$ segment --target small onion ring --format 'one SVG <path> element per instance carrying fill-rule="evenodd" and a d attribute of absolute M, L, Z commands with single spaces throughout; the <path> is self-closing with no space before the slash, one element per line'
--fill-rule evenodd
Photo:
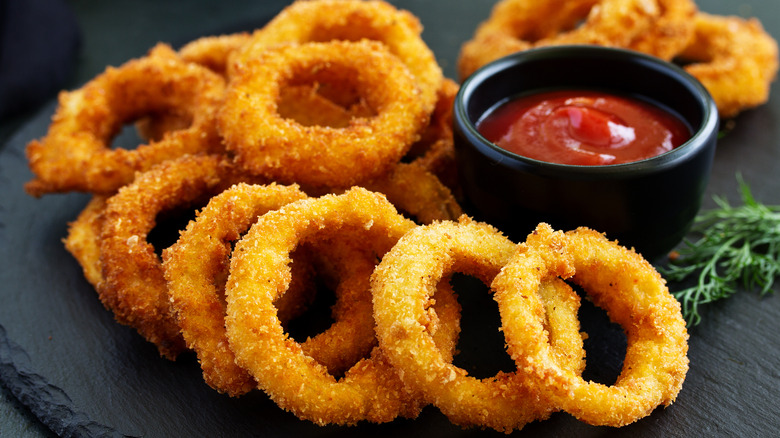
<path fill-rule="evenodd" d="M 650 264 L 635 252 L 606 239 L 602 234 L 583 227 L 569 233 L 555 232 L 546 224 L 540 224 L 491 284 L 500 310 L 509 351 L 519 367 L 531 373 L 544 399 L 581 420 L 592 425 L 623 426 L 650 414 L 660 404 L 668 405 L 673 402 L 681 387 L 688 369 L 688 335 L 679 302 L 669 293 L 662 278 Z M 581 376 L 560 366 L 551 352 L 547 337 L 536 315 L 542 305 L 536 292 L 540 283 L 558 277 L 571 280 L 584 288 L 589 298 L 597 305 L 605 309 L 612 320 L 622 326 L 626 332 L 628 344 L 622 371 L 614 385 L 610 386 L 583 380 Z"/>
<path fill-rule="evenodd" d="M 468 376 L 466 371 L 454 365 L 438 350 L 420 322 L 424 317 L 424 303 L 434 297 L 440 280 L 454 271 L 472 275 L 489 284 L 515 251 L 516 246 L 491 226 L 464 218 L 457 222 L 440 222 L 416 228 L 405 235 L 382 260 L 376 269 L 372 281 L 377 336 L 380 346 L 407 385 L 437 407 L 454 423 L 464 427 L 473 426 L 487 427 L 506 432 L 523 427 L 526 423 L 547 417 L 555 410 L 553 405 L 543 402 L 522 369 L 511 373 L 500 372 L 492 378 L 478 379 Z M 554 301 L 559 310 L 551 321 L 562 325 L 549 326 L 556 348 L 560 348 L 561 366 L 577 373 L 582 372 L 582 343 L 577 316 L 579 300 L 575 292 L 565 284 L 545 285 L 546 295 Z"/>
<path fill-rule="evenodd" d="M 235 248 L 226 292 L 228 316 L 226 322 L 228 337 L 239 364 L 250 370 L 261 388 L 281 407 L 318 424 L 353 424 L 362 420 L 377 422 L 390 421 L 400 415 L 415 416 L 421 407 L 417 397 L 405 388 L 392 368 L 387 364 L 381 351 L 375 349 L 371 356 L 357 363 L 338 381 L 321 365 L 302 351 L 300 344 L 289 339 L 280 326 L 272 301 L 285 291 L 289 276 L 287 265 L 289 252 L 301 243 L 323 238 L 341 238 L 356 239 L 380 257 L 395 244 L 399 238 L 415 226 L 413 222 L 403 218 L 383 196 L 356 187 L 340 195 L 328 195 L 296 202 L 262 216 Z M 449 324 L 448 319 L 438 318 L 439 322 Z M 447 334 L 453 330 L 436 330 Z"/>
<path fill-rule="evenodd" d="M 228 150 L 235 152 L 237 163 L 254 173 L 266 176 L 282 183 L 298 183 L 304 186 L 344 188 L 384 173 L 405 154 L 429 119 L 421 104 L 415 83 L 406 68 L 379 43 L 363 41 L 358 43 L 346 42 L 314 43 L 278 46 L 264 51 L 247 63 L 231 83 L 219 119 L 219 126 Z M 306 126 L 280 116 L 277 107 L 281 89 L 293 82 L 310 83 L 320 77 L 333 78 L 325 83 L 347 80 L 355 85 L 360 94 L 377 113 L 374 117 L 352 119 L 348 127 Z"/>
<path fill-rule="evenodd" d="M 177 53 L 183 61 L 196 64 L 204 67 L 227 79 L 227 66 L 229 56 L 236 50 L 248 41 L 250 35 L 247 31 L 238 33 L 204 37 L 191 41 L 180 48 Z M 147 116 L 136 121 L 135 125 L 143 139 L 159 141 L 166 132 L 185 129 L 191 125 L 191 119 L 188 115 L 168 112 L 164 112 Z"/>
<path fill-rule="evenodd" d="M 375 259 L 373 253 L 358 247 L 356 243 L 338 239 L 325 239 L 307 243 L 312 247 L 316 260 L 317 274 L 334 293 L 336 301 L 331 310 L 332 325 L 322 332 L 300 343 L 303 353 L 313 358 L 320 364 L 324 366 L 331 375 L 341 376 L 361 359 L 369 355 L 376 344 L 371 299 L 368 280 L 375 266 Z M 289 292 L 289 288 L 279 299 L 283 299 Z"/>
<path fill-rule="evenodd" d="M 59 96 L 59 104 L 47 134 L 43 139 L 30 142 L 25 151 L 35 178 L 25 184 L 25 191 L 35 196 L 53 192 L 82 191 L 108 195 L 133 180 L 135 172 L 146 170 L 163 161 L 187 154 L 219 152 L 223 150 L 216 127 L 216 114 L 224 98 L 225 83 L 221 77 L 203 67 L 182 61 L 170 47 L 161 44 L 153 48 L 147 56 L 129 61 L 118 68 L 111 67 L 79 89 L 71 92 L 62 92 Z M 174 112 L 192 121 L 188 127 L 170 132 L 161 139 L 133 149 L 111 148 L 110 141 L 124 125 L 151 113 Z"/>

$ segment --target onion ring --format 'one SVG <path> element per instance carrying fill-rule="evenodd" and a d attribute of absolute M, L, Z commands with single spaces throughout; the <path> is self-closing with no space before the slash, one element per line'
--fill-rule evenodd
<path fill-rule="evenodd" d="M 223 283 L 220 278 L 226 279 L 232 242 L 236 241 L 260 215 L 293 201 L 307 197 L 297 187 L 272 185 L 257 186 L 240 183 L 228 189 L 211 199 L 181 234 L 176 243 L 163 250 L 162 257 L 167 288 L 174 314 L 188 347 L 196 352 L 206 383 L 220 392 L 235 396 L 245 393 L 257 386 L 251 376 L 235 364 L 234 356 L 229 348 L 224 329 L 225 310 Z M 299 279 L 301 275 L 294 272 L 292 278 Z M 289 316 L 280 316 L 281 321 L 287 320 Z M 282 307 L 279 299 L 275 304 L 278 308 Z M 301 266 L 297 261 L 292 266 Z"/>
<path fill-rule="evenodd" d="M 478 379 L 468 376 L 466 371 L 452 364 L 436 347 L 420 322 L 424 316 L 424 304 L 437 292 L 435 288 L 442 277 L 456 271 L 473 275 L 488 284 L 514 253 L 516 246 L 491 226 L 471 221 L 464 217 L 458 222 L 440 222 L 416 228 L 405 235 L 382 260 L 374 272 L 372 286 L 377 334 L 380 346 L 408 386 L 422 393 L 424 398 L 435 405 L 454 423 L 464 427 L 473 426 L 487 427 L 506 432 L 523 427 L 526 423 L 549 416 L 555 406 L 541 401 L 536 390 L 522 371 L 507 373 L 501 372 L 492 378 Z M 549 321 L 562 323 L 549 328 L 561 352 L 562 367 L 577 373 L 582 372 L 582 343 L 577 316 L 579 300 L 574 291 L 562 283 L 545 285 L 551 289 L 544 295 L 555 301 L 556 316 Z"/>
<path fill-rule="evenodd" d="M 527 0 L 502 0 L 494 6 L 489 18 L 478 27 L 473 38 L 462 46 L 458 62 L 458 71 L 461 79 L 465 79 L 481 66 L 506 55 L 539 46 L 566 44 L 595 44 L 636 49 L 669 60 L 685 46 L 693 31 L 691 20 L 696 11 L 696 5 L 690 0 L 587 0 L 538 2 Z"/>
<path fill-rule="evenodd" d="M 235 248 L 226 290 L 228 316 L 226 320 L 228 338 L 235 353 L 237 363 L 249 370 L 263 390 L 281 407 L 318 424 L 353 424 L 362 420 L 377 422 L 389 421 L 400 415 L 414 417 L 422 407 L 416 396 L 408 392 L 379 350 L 375 349 L 371 356 L 357 363 L 338 381 L 322 366 L 302 351 L 300 344 L 288 339 L 279 323 L 272 301 L 286 290 L 288 253 L 300 243 L 322 238 L 351 238 L 350 232 L 360 232 L 361 244 L 367 245 L 376 256 L 381 256 L 404 234 L 416 225 L 402 217 L 381 195 L 356 187 L 340 195 L 328 195 L 296 202 L 262 216 Z M 456 323 L 457 319 L 439 318 L 438 323 Z M 445 334 L 452 330 L 436 330 Z"/>
<path fill-rule="evenodd" d="M 688 336 L 679 303 L 668 291 L 662 278 L 652 266 L 638 254 L 606 239 L 602 234 L 583 228 L 567 233 L 555 232 L 546 224 L 540 224 L 491 284 L 499 305 L 509 351 L 519 367 L 531 373 L 544 399 L 582 421 L 594 425 L 623 426 L 650 414 L 658 405 L 672 403 L 682 386 L 688 367 Z M 626 332 L 628 344 L 622 372 L 613 386 L 584 381 L 581 376 L 560 366 L 551 352 L 548 342 L 538 342 L 547 338 L 536 314 L 541 305 L 536 291 L 541 281 L 558 278 L 570 279 L 582 287 L 595 304 L 605 309 L 612 320 L 622 326 Z"/>
<path fill-rule="evenodd" d="M 35 177 L 25 185 L 25 191 L 35 196 L 53 192 L 82 191 L 104 194 L 110 194 L 133 179 L 135 172 L 146 170 L 160 162 L 186 154 L 218 152 L 223 150 L 216 128 L 216 113 L 223 100 L 225 84 L 222 78 L 203 67 L 181 61 L 171 48 L 161 44 L 153 48 L 147 56 L 130 61 L 117 68 L 110 68 L 78 90 L 60 93 L 59 104 L 47 134 L 42 140 L 33 140 L 26 148 L 27 159 Z M 172 112 L 185 115 L 192 124 L 187 128 L 174 131 L 157 142 L 141 145 L 134 149 L 110 148 L 110 141 L 124 125 L 146 115 L 160 112 Z"/>
<path fill-rule="evenodd" d="M 344 188 L 384 173 L 405 154 L 430 116 L 423 111 L 414 80 L 403 65 L 378 43 L 364 41 L 359 43 L 347 42 L 313 43 L 297 46 L 285 45 L 266 50 L 250 61 L 232 81 L 219 117 L 219 126 L 228 149 L 235 153 L 238 164 L 254 173 L 266 176 L 282 183 L 298 183 L 304 186 L 319 186 Z M 277 107 L 281 88 L 292 82 L 315 83 L 319 78 L 326 78 L 325 83 L 337 83 L 345 80 L 355 85 L 370 106 L 378 111 L 375 117 L 353 119 L 347 128 L 334 128 L 323 126 L 305 126 L 279 115 Z"/>
<path fill-rule="evenodd" d="M 207 384 L 234 397 L 242 394 L 257 386 L 251 376 L 242 368 L 236 365 L 233 353 L 229 348 L 224 326 L 225 307 L 223 303 L 224 283 L 217 280 L 226 275 L 231 247 L 260 215 L 294 200 L 302 199 L 306 196 L 295 187 L 237 184 L 211 199 L 208 204 L 188 226 L 175 244 L 163 251 L 163 265 L 174 312 L 188 346 L 197 352 Z M 334 324 L 326 331 L 302 343 L 303 351 L 323 365 L 333 374 L 341 374 L 369 352 L 375 344 L 370 296 L 366 295 L 368 291 L 367 280 L 374 267 L 373 259 L 362 255 L 359 250 L 347 248 L 338 241 L 325 247 L 309 248 L 313 258 L 325 258 L 327 264 L 333 272 L 329 272 L 337 299 L 333 310 Z M 298 260 L 300 248 L 295 251 L 290 288 L 274 302 L 279 320 L 284 323 L 296 316 L 298 304 L 305 303 L 308 293 L 302 288 L 314 289 L 310 282 L 300 281 L 308 267 Z"/>
<path fill-rule="evenodd" d="M 191 299 L 186 305 L 179 305 L 178 294 L 183 287 L 174 288 L 169 280 L 168 289 L 174 310 L 178 310 L 177 321 L 181 327 L 186 340 L 190 336 L 196 338 L 208 338 L 203 342 L 207 346 L 195 345 L 190 347 L 200 354 L 207 355 L 214 351 L 218 352 L 201 360 L 206 382 L 221 392 L 237 395 L 242 387 L 247 390 L 247 385 L 256 386 L 250 376 L 246 376 L 247 383 L 241 384 L 237 373 L 231 374 L 230 366 L 225 364 L 223 353 L 219 348 L 211 349 L 209 332 L 189 321 L 184 323 L 178 318 L 180 313 L 189 312 L 195 320 L 207 320 L 213 316 L 212 307 L 224 306 L 216 298 L 206 304 Z M 68 235 L 63 241 L 67 250 L 71 253 L 81 266 L 88 282 L 97 289 L 103 280 L 100 252 L 100 242 L 107 197 L 101 196 L 94 196 L 74 221 L 69 224 Z M 288 293 L 274 303 L 278 310 L 281 321 L 288 321 L 298 316 L 309 302 L 314 289 L 308 273 L 310 261 L 296 250 L 293 278 Z M 184 268 L 177 285 L 186 278 L 205 276 L 211 274 L 211 280 L 218 284 L 220 276 L 226 278 L 227 274 L 212 265 L 215 270 L 193 272 L 193 268 L 203 267 L 205 260 L 202 255 L 213 256 L 212 249 L 216 251 L 213 239 L 206 242 L 198 242 L 201 246 L 186 261 L 190 269 Z M 263 188 L 266 201 L 271 202 L 273 188 Z M 175 246 L 181 247 L 187 239 L 183 236 Z M 225 272 L 227 269 L 227 260 L 223 260 Z M 163 250 L 164 257 L 171 248 Z M 204 312 L 194 316 L 198 310 Z M 166 275 L 169 268 L 165 263 Z M 214 373 L 219 373 L 217 378 L 213 377 Z M 235 187 L 227 190 L 240 190 Z M 224 308 L 221 316 L 224 321 Z M 282 193 L 277 193 L 277 197 L 281 197 Z M 212 257 L 210 261 L 217 263 Z M 215 360 L 211 360 L 213 356 L 217 356 Z M 182 247 L 177 252 L 182 253 Z M 298 260 L 304 258 L 303 262 Z"/>
<path fill-rule="evenodd" d="M 685 63 L 684 69 L 703 83 L 713 97 L 722 118 L 733 117 L 741 111 L 764 103 L 768 100 L 771 82 L 775 79 L 778 68 L 778 44 L 763 28 L 757 19 L 743 19 L 739 17 L 728 17 L 699 13 L 694 18 L 695 31 L 692 41 L 677 57 Z"/>
<path fill-rule="evenodd" d="M 422 27 L 418 19 L 408 11 L 400 10 L 384 1 L 340 0 L 320 0 L 316 1 L 297 1 L 280 12 L 264 27 L 254 32 L 250 40 L 231 59 L 231 68 L 235 69 L 247 63 L 269 47 L 285 43 L 324 42 L 334 40 L 357 41 L 367 39 L 381 42 L 408 67 L 418 82 L 425 111 L 430 112 L 433 108 L 443 75 L 434 55 L 430 49 L 421 38 Z"/>
<path fill-rule="evenodd" d="M 229 161 L 220 156 L 199 156 L 185 156 L 179 159 L 163 162 L 147 172 L 142 173 L 130 184 L 121 188 L 115 195 L 108 199 L 104 213 L 104 222 L 100 238 L 100 257 L 103 280 L 97 288 L 102 303 L 114 313 L 115 317 L 120 323 L 134 327 L 142 336 L 157 346 L 162 356 L 173 359 L 185 346 L 178 326 L 171 311 L 162 264 L 153 247 L 145 238 L 155 226 L 158 215 L 163 212 L 181 208 L 206 204 L 209 198 L 237 182 L 249 178 L 237 171 Z"/>
<path fill-rule="evenodd" d="M 649 29 L 632 40 L 625 48 L 642 52 L 670 62 L 682 50 L 687 46 L 693 36 L 695 15 L 699 11 L 694 1 L 690 0 L 679 1 L 675 0 L 658 0 L 659 14 Z"/>

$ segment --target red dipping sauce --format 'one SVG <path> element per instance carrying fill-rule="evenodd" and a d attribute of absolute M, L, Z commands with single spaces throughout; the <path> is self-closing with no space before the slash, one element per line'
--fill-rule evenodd
<path fill-rule="evenodd" d="M 576 165 L 609 165 L 643 160 L 669 151 L 687 141 L 691 136 L 691 131 L 681 119 L 657 106 L 634 98 L 588 90 L 557 90 L 523 96 L 510 100 L 487 113 L 477 124 L 478 131 L 487 139 L 501 148 L 525 157 L 553 163 Z"/>

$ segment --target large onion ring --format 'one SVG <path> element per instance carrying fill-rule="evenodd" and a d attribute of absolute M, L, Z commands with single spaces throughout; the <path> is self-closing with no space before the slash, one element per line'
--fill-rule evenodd
<path fill-rule="evenodd" d="M 219 119 L 219 125 L 228 149 L 234 152 L 238 163 L 246 169 L 284 183 L 298 183 L 304 186 L 347 187 L 385 172 L 404 155 L 427 122 L 429 116 L 422 107 L 414 80 L 404 66 L 377 42 L 356 42 L 310 43 L 298 46 L 286 45 L 266 50 L 245 65 L 240 74 L 232 80 Z M 315 82 L 324 78 L 321 82 L 332 83 L 346 80 L 355 86 L 371 108 L 376 109 L 378 115 L 368 118 L 354 118 L 346 128 L 334 128 L 326 126 L 304 126 L 297 122 L 280 116 L 277 107 L 281 89 L 289 84 Z"/>
<path fill-rule="evenodd" d="M 300 344 L 289 339 L 282 329 L 271 302 L 279 295 L 284 293 L 289 277 L 287 265 L 289 252 L 302 242 L 323 238 L 339 238 L 358 239 L 380 258 L 403 235 L 416 225 L 403 217 L 382 196 L 358 187 L 339 195 L 328 195 L 296 202 L 262 216 L 235 248 L 226 292 L 228 316 L 226 321 L 228 336 L 238 363 L 250 371 L 260 386 L 280 407 L 291 411 L 297 416 L 318 423 L 353 424 L 362 420 L 377 422 L 389 421 L 400 415 L 415 416 L 421 407 L 415 395 L 408 392 L 377 349 L 372 356 L 357 363 L 338 381 L 321 365 L 302 351 Z"/>
<path fill-rule="evenodd" d="M 706 86 L 712 95 L 722 117 L 732 117 L 741 111 L 764 103 L 768 100 L 771 82 L 775 79 L 778 68 L 778 43 L 764 30 L 758 19 L 748 19 L 712 15 L 699 12 L 694 19 L 695 29 L 693 38 L 689 45 L 677 56 L 688 64 L 683 67 Z"/>
<path fill-rule="evenodd" d="M 170 47 L 158 44 L 147 56 L 130 61 L 117 68 L 110 68 L 78 90 L 60 93 L 59 105 L 44 139 L 31 141 L 26 150 L 28 162 L 36 178 L 25 184 L 25 190 L 36 197 L 49 192 L 82 191 L 104 194 L 110 194 L 131 181 L 137 171 L 147 170 L 157 163 L 186 154 L 217 152 L 223 150 L 215 124 L 217 110 L 223 101 L 225 85 L 221 77 L 203 67 L 182 61 Z M 174 112 L 191 121 L 188 127 L 170 132 L 161 139 L 133 149 L 111 148 L 110 141 L 125 124 L 147 115 L 162 112 Z"/>
<path fill-rule="evenodd" d="M 98 294 L 103 304 L 112 311 L 119 322 L 134 327 L 143 336 L 158 347 L 161 355 L 174 359 L 185 347 L 179 328 L 171 311 L 162 265 L 153 245 L 147 241 L 148 233 L 155 227 L 158 214 L 178 208 L 193 207 L 206 204 L 209 198 L 219 193 L 236 182 L 245 179 L 228 160 L 218 156 L 204 155 L 200 156 L 188 156 L 164 162 L 141 174 L 130 184 L 121 188 L 115 195 L 108 199 L 103 216 L 104 221 L 100 238 L 100 257 L 103 280 L 98 286 Z"/>
<path fill-rule="evenodd" d="M 188 347 L 196 352 L 207 384 L 219 391 L 234 396 L 240 395 L 254 388 L 256 384 L 248 373 L 236 365 L 234 356 L 229 347 L 224 328 L 225 306 L 219 278 L 226 278 L 232 246 L 258 217 L 268 211 L 277 209 L 286 204 L 307 197 L 297 187 L 276 185 L 260 186 L 240 183 L 213 197 L 181 234 L 175 244 L 163 250 L 163 266 L 172 308 Z M 284 296 L 294 297 L 295 293 Z"/>
<path fill-rule="evenodd" d="M 514 253 L 516 246 L 491 226 L 463 219 L 459 222 L 440 222 L 416 228 L 405 235 L 382 260 L 375 271 L 372 282 L 376 328 L 380 346 L 408 386 L 421 393 L 425 399 L 439 408 L 453 423 L 463 426 L 487 427 L 506 432 L 523 427 L 526 423 L 547 417 L 554 410 L 554 405 L 542 402 L 536 390 L 521 370 L 511 373 L 502 372 L 491 378 L 479 379 L 468 376 L 466 371 L 454 365 L 440 352 L 420 321 L 424 320 L 426 302 L 435 297 L 436 289 L 442 278 L 456 271 L 473 275 L 488 284 Z M 551 320 L 559 324 L 548 326 L 560 350 L 561 367 L 581 373 L 583 352 L 577 312 L 580 300 L 566 284 L 545 284 L 546 296 L 553 300 L 558 311 Z"/>
<path fill-rule="evenodd" d="M 225 329 L 224 281 L 219 281 L 226 278 L 232 246 L 262 214 L 292 201 L 305 198 L 305 194 L 295 187 L 249 185 L 240 183 L 213 197 L 181 234 L 178 242 L 163 251 L 163 265 L 174 312 L 188 346 L 196 352 L 202 368 L 205 381 L 215 389 L 233 396 L 238 396 L 256 387 L 256 383 L 247 371 L 235 364 L 235 357 L 228 344 Z M 339 242 L 296 249 L 292 269 L 289 289 L 273 303 L 280 321 L 284 324 L 298 314 L 298 305 L 308 304 L 309 292 L 314 292 L 314 285 L 300 279 L 309 275 L 308 257 L 302 263 L 299 258 L 311 253 L 311 258 L 318 260 L 317 266 L 328 265 L 323 274 L 334 290 L 337 300 L 332 311 L 335 322 L 329 329 L 302 343 L 303 351 L 323 365 L 333 374 L 341 374 L 369 352 L 375 344 L 371 304 L 367 282 L 374 265 L 372 258 Z"/>
<path fill-rule="evenodd" d="M 650 264 L 635 252 L 620 246 L 594 231 L 582 227 L 570 233 L 554 232 L 547 224 L 540 224 L 491 284 L 500 310 L 509 351 L 519 367 L 531 373 L 544 399 L 581 420 L 593 425 L 623 426 L 650 414 L 657 406 L 673 402 L 681 387 L 688 369 L 688 336 L 679 303 L 668 291 L 662 278 Z M 551 351 L 550 344 L 541 340 L 547 339 L 544 328 L 537 318 L 541 303 L 536 291 L 541 282 L 559 277 L 571 280 L 584 288 L 589 298 L 597 305 L 605 309 L 612 320 L 624 327 L 628 340 L 627 350 L 621 373 L 613 386 L 584 381 L 581 376 L 560 366 Z"/>
<path fill-rule="evenodd" d="M 295 43 L 324 42 L 334 40 L 356 41 L 364 39 L 379 41 L 384 45 L 408 67 L 418 82 L 425 111 L 430 112 L 433 108 L 443 75 L 434 55 L 421 38 L 422 27 L 418 19 L 408 11 L 400 10 L 385 1 L 337 0 L 321 0 L 317 1 L 297 1 L 280 12 L 264 27 L 254 32 L 250 40 L 231 59 L 231 68 L 238 68 L 268 48 L 283 43 Z"/>

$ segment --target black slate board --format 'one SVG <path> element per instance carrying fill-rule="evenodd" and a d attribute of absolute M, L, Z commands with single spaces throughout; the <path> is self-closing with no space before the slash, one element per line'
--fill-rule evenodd
<path fill-rule="evenodd" d="M 366 436 L 465 436 L 496 433 L 455 428 L 434 408 L 426 408 L 417 420 L 399 420 L 389 424 L 352 427 L 318 427 L 282 412 L 259 391 L 236 400 L 218 394 L 202 383 L 199 367 L 190 354 L 173 363 L 160 358 L 155 349 L 131 330 L 115 323 L 83 278 L 80 269 L 61 244 L 67 225 L 87 202 L 85 194 L 47 196 L 36 200 L 24 194 L 21 185 L 31 177 L 22 151 L 27 142 L 44 134 L 54 107 L 53 101 L 18 131 L 0 152 L 0 381 L 49 428 L 64 436 Z M 780 297 L 759 298 L 753 293 L 740 293 L 736 298 L 706 308 L 702 325 L 691 330 L 690 350 L 691 370 L 675 404 L 621 430 L 583 425 L 564 413 L 526 427 L 516 436 L 767 436 L 780 427 L 774 407 L 780 398 L 780 342 L 774 334 L 780 332 Z M 780 205 L 780 100 L 775 92 L 767 105 L 741 115 L 719 145 L 709 191 L 738 202 L 735 174 L 740 171 L 760 201 Z M 460 44 L 470 36 L 476 22 L 486 17 L 491 1 L 395 1 L 419 16 L 426 27 L 424 35 L 450 77 L 454 77 L 454 62 Z M 466 281 L 461 291 L 464 302 L 463 366 L 479 376 L 506 362 L 496 335 L 495 309 L 480 288 Z M 588 367 L 593 377 L 607 379 L 620 364 L 621 338 L 613 328 L 597 320 L 589 330 L 596 340 L 588 352 L 590 360 L 607 369 L 605 374 Z M 766 2 L 698 1 L 701 9 L 710 12 L 759 16 L 770 33 L 780 36 L 780 19 Z M 214 30 L 192 23 L 193 34 Z M 598 320 L 604 315 L 592 309 L 583 313 Z M 247 18 L 236 15 L 237 24 Z M 704 208 L 714 205 L 708 198 Z"/>

